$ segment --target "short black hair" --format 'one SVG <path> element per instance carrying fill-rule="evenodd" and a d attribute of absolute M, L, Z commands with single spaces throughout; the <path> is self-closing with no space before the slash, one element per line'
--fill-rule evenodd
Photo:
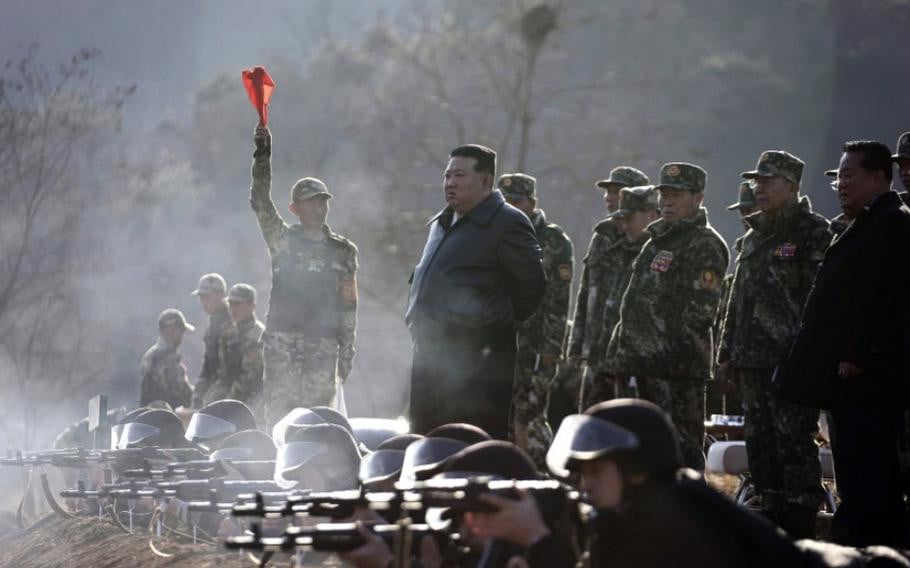
<path fill-rule="evenodd" d="M 477 162 L 474 169 L 476 172 L 487 173 L 495 177 L 496 169 L 496 152 L 488 147 L 476 144 L 466 144 L 457 147 L 450 152 L 449 158 L 460 157 L 474 158 Z"/>
<path fill-rule="evenodd" d="M 893 179 L 891 151 L 887 145 L 879 141 L 863 140 L 849 141 L 844 144 L 843 149 L 844 153 L 859 153 L 863 154 L 860 164 L 864 169 L 870 172 L 880 170 L 885 174 L 887 180 L 891 182 Z"/>

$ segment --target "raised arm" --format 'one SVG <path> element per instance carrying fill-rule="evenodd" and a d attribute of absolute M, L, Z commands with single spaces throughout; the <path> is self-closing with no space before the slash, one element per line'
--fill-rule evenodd
<path fill-rule="evenodd" d="M 254 143 L 256 148 L 253 154 L 253 160 L 251 177 L 250 200 L 251 206 L 256 215 L 259 226 L 270 252 L 274 252 L 279 241 L 288 227 L 280 216 L 271 197 L 271 166 L 270 162 L 271 150 L 271 137 L 268 128 L 260 125 L 256 129 L 254 135 Z"/>

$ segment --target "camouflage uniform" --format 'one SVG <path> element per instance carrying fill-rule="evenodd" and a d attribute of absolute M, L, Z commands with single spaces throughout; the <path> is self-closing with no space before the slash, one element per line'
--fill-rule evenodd
<path fill-rule="evenodd" d="M 751 474 L 762 500 L 762 508 L 770 514 L 784 514 L 796 506 L 811 510 L 812 520 L 822 497 L 820 484 L 821 474 L 814 437 L 817 430 L 818 411 L 776 399 L 772 394 L 771 378 L 775 367 L 785 358 L 798 331 L 801 313 L 830 239 L 829 224 L 823 217 L 813 212 L 808 197 L 800 197 L 796 202 L 774 213 L 759 212 L 745 218 L 750 228 L 742 240 L 742 248 L 737 258 L 731 294 L 722 329 L 718 363 L 727 363 L 742 389 L 745 418 L 745 434 Z M 744 177 L 782 177 L 798 185 L 804 162 L 786 152 L 770 151 L 762 154 L 756 171 L 743 173 Z"/>
<path fill-rule="evenodd" d="M 729 376 L 720 376 L 716 373 L 712 380 L 708 382 L 706 390 L 706 415 L 717 414 L 727 415 L 728 414 L 737 415 L 742 413 L 742 403 L 740 390 L 733 377 Z M 715 344 L 715 361 L 720 344 L 719 340 L 724 318 L 726 314 L 734 274 L 728 273 L 723 280 L 721 294 L 721 301 L 718 307 L 712 328 L 713 335 L 717 340 Z M 739 200 L 726 208 L 732 211 L 738 211 L 742 219 L 745 210 L 754 210 L 756 206 L 754 192 L 750 182 L 746 180 L 741 183 L 739 189 Z M 734 251 L 738 254 L 741 250 L 743 236 L 734 241 Z"/>
<path fill-rule="evenodd" d="M 518 327 L 517 339 L 518 345 L 512 394 L 510 435 L 514 442 L 529 454 L 536 464 L 543 467 L 546 453 L 552 440 L 552 430 L 546 418 L 550 387 L 554 379 L 555 363 L 562 357 L 570 297 L 574 260 L 572 243 L 561 227 L 547 221 L 544 210 L 536 209 L 530 217 L 543 254 L 542 263 L 547 279 L 546 293 L 536 311 Z M 536 198 L 536 179 L 523 174 L 508 174 L 500 177 L 498 186 L 505 197 Z"/>
<path fill-rule="evenodd" d="M 219 347 L 220 357 L 223 367 L 222 372 L 229 387 L 227 395 L 221 398 L 232 398 L 246 403 L 256 415 L 260 415 L 263 375 L 263 362 L 261 346 L 261 337 L 265 327 L 255 316 L 230 327 L 229 331 L 222 336 Z"/>
<path fill-rule="evenodd" d="M 587 362 L 589 370 L 601 369 L 601 360 L 610 336 L 603 337 L 604 328 L 602 318 L 606 295 L 605 288 L 609 283 L 612 268 L 605 258 L 607 250 L 615 243 L 626 238 L 616 222 L 610 219 L 604 219 L 596 225 L 583 262 L 568 350 L 568 357 L 576 357 Z M 597 182 L 596 186 L 605 189 L 612 187 L 622 188 L 648 185 L 649 179 L 645 174 L 634 168 L 621 166 L 613 169 L 609 178 Z M 599 380 L 608 380 L 605 376 Z"/>
<path fill-rule="evenodd" d="M 140 370 L 142 379 L 139 406 L 145 406 L 157 400 L 167 402 L 174 408 L 181 406 L 190 407 L 194 388 L 189 382 L 186 367 L 182 360 L 182 356 L 176 347 L 159 337 L 158 341 L 142 356 Z M 191 332 L 194 328 L 187 323 L 182 313 L 177 310 L 170 309 L 164 311 L 159 318 L 159 329 L 164 325 L 172 325 L 180 321 Z"/>
<path fill-rule="evenodd" d="M 601 326 L 600 337 L 608 340 L 619 320 L 622 297 L 630 281 L 632 265 L 647 240 L 647 234 L 637 241 L 631 241 L 624 235 L 605 249 L 602 259 L 604 265 L 610 267 L 601 280 L 600 290 L 603 298 L 603 308 L 600 316 Z M 619 397 L 635 396 L 635 392 L 627 386 L 628 377 L 615 377 L 606 372 L 603 366 L 603 358 L 606 354 L 606 344 L 602 353 L 597 354 L 597 364 L 588 384 L 584 385 L 581 395 L 581 408 L 587 408 L 599 402 Z M 638 211 L 657 211 L 657 195 L 652 186 L 644 186 L 632 188 L 623 188 L 620 193 L 620 201 L 619 210 L 609 215 L 610 219 L 619 218 Z"/>
<path fill-rule="evenodd" d="M 641 397 L 657 404 L 670 414 L 678 430 L 685 463 L 689 467 L 703 470 L 704 406 L 705 383 L 712 373 L 713 343 L 711 328 L 720 298 L 722 277 L 729 261 L 729 252 L 723 240 L 708 223 L 706 210 L 702 208 L 687 218 L 669 224 L 662 219 L 648 226 L 650 238 L 633 264 L 631 278 L 620 307 L 620 320 L 613 332 L 609 345 L 606 366 L 611 373 L 635 377 Z M 678 188 L 698 192 L 703 192 L 706 174 L 701 168 L 686 163 L 669 163 L 662 166 L 660 188 Z"/>
<path fill-rule="evenodd" d="M 219 360 L 219 341 L 221 336 L 231 328 L 231 323 L 226 299 L 220 305 L 216 313 L 209 315 L 208 326 L 203 337 L 204 347 L 203 365 L 194 387 L 193 408 L 200 408 L 206 404 L 226 397 L 227 393 L 218 388 L 212 386 L 219 382 L 219 374 L 221 367 Z M 216 273 L 204 274 L 200 279 L 196 289 L 191 294 L 196 295 L 215 293 L 226 294 L 226 284 L 222 276 Z"/>
<path fill-rule="evenodd" d="M 336 375 L 345 380 L 353 361 L 356 324 L 357 292 L 356 280 L 357 248 L 351 241 L 334 233 L 325 225 L 319 239 L 308 239 L 301 224 L 288 225 L 281 219 L 271 198 L 270 141 L 256 150 L 252 167 L 251 204 L 269 251 L 272 269 L 272 287 L 265 331 L 262 336 L 264 365 L 263 393 L 267 422 L 272 425 L 293 408 L 332 404 L 336 391 Z M 314 198 L 330 198 L 324 183 L 314 178 L 303 178 L 294 185 L 291 197 L 293 202 Z"/>

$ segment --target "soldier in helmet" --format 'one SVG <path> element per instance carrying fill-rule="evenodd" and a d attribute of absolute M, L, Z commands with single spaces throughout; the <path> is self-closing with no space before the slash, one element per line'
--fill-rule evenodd
<path fill-rule="evenodd" d="M 196 330 L 186 320 L 182 312 L 176 309 L 165 309 L 158 318 L 159 337 L 156 343 L 146 351 L 141 360 L 140 368 L 142 379 L 139 406 L 145 406 L 154 401 L 165 401 L 174 408 L 190 406 L 194 389 L 188 380 L 186 367 L 183 362 L 179 347 L 185 332 Z"/>
<path fill-rule="evenodd" d="M 210 402 L 227 396 L 228 392 L 219 392 L 220 388 L 211 388 L 217 383 L 222 383 L 220 374 L 222 367 L 219 357 L 219 345 L 221 338 L 231 327 L 228 305 L 225 295 L 227 291 L 226 282 L 220 274 L 210 273 L 202 276 L 199 280 L 197 287 L 191 294 L 198 296 L 200 304 L 208 316 L 209 322 L 203 337 L 204 345 L 203 365 L 194 388 L 193 408 L 198 408 Z"/>
<path fill-rule="evenodd" d="M 702 168 L 688 163 L 674 162 L 665 164 L 661 169 L 658 190 L 661 219 L 648 226 L 650 238 L 634 262 L 631 278 L 620 307 L 620 320 L 612 334 L 605 363 L 608 372 L 636 378 L 640 396 L 657 404 L 670 414 L 679 434 L 685 465 L 703 470 L 704 408 L 705 383 L 711 375 L 714 350 L 711 328 L 720 299 L 721 281 L 729 260 L 727 245 L 708 222 L 707 212 L 703 207 L 706 173 Z"/>
<path fill-rule="evenodd" d="M 263 363 L 260 339 L 265 326 L 256 318 L 256 289 L 247 284 L 239 283 L 231 287 L 228 297 L 231 325 L 228 332 L 222 336 L 219 347 L 219 358 L 221 362 L 224 380 L 229 389 L 221 398 L 231 398 L 245 402 L 257 415 L 261 415 L 261 406 Z"/>
<path fill-rule="evenodd" d="M 723 567 L 732 566 L 803 566 L 805 560 L 797 549 L 767 521 L 742 508 L 707 486 L 697 473 L 682 468 L 683 462 L 675 429 L 668 416 L 650 402 L 618 398 L 589 408 L 584 413 L 567 417 L 558 430 L 547 458 L 551 471 L 559 477 L 580 473 L 580 488 L 597 513 L 589 523 L 591 538 L 590 566 L 643 568 L 673 566 Z M 525 547 L 529 566 L 574 566 L 578 558 L 572 546 L 547 526 L 534 499 L 527 494 L 516 500 L 485 494 L 480 498 L 499 510 L 495 513 L 473 515 L 471 527 L 477 535 L 496 538 Z"/>
<path fill-rule="evenodd" d="M 755 170 L 743 173 L 743 177 L 753 181 L 759 212 L 746 218 L 749 230 L 741 240 L 728 307 L 723 325 L 717 359 L 720 368 L 729 370 L 742 391 L 745 416 L 745 436 L 751 474 L 761 499 L 763 513 L 797 538 L 814 538 L 816 514 L 822 498 L 818 449 L 814 442 L 819 411 L 776 399 L 772 392 L 771 378 L 775 367 L 785 358 L 799 327 L 799 318 L 830 239 L 828 222 L 812 210 L 808 197 L 799 194 L 804 161 L 786 151 L 766 151 L 760 156 Z"/>
<path fill-rule="evenodd" d="M 629 282 L 633 263 L 648 237 L 647 227 L 659 217 L 657 194 L 652 185 L 620 189 L 619 208 L 608 215 L 607 219 L 612 220 L 621 228 L 624 237 L 616 240 L 604 249 L 600 261 L 611 268 L 603 274 L 600 280 L 599 293 L 603 300 L 603 308 L 600 317 L 603 329 L 599 332 L 600 337 L 609 338 L 618 321 L 622 296 Z M 581 397 L 582 406 L 587 407 L 598 402 L 633 394 L 634 390 L 629 387 L 626 377 L 616 377 L 606 372 L 602 365 L 604 352 L 597 355 L 598 363 L 589 382 L 584 386 Z"/>
<path fill-rule="evenodd" d="M 606 299 L 604 285 L 610 274 L 612 267 L 604 261 L 604 253 L 614 243 L 625 237 L 618 223 L 607 217 L 596 225 L 583 262 L 568 350 L 568 362 L 574 369 L 586 366 L 590 369 L 603 370 L 600 361 L 610 337 L 603 337 L 602 313 Z M 650 179 L 638 169 L 621 165 L 611 170 L 609 177 L 598 181 L 596 187 L 603 189 L 607 213 L 612 214 L 618 209 L 620 190 L 625 187 L 646 186 Z M 602 383 L 610 379 L 603 376 L 595 379 Z"/>
<path fill-rule="evenodd" d="M 529 453 L 536 463 L 542 464 L 553 433 L 547 421 L 547 408 L 550 386 L 554 376 L 557 362 L 561 357 L 569 307 L 574 258 L 572 244 L 562 227 L 548 221 L 543 210 L 538 207 L 535 177 L 515 172 L 501 176 L 497 184 L 506 201 L 527 215 L 533 224 L 543 255 L 542 262 L 548 283 L 543 300 L 533 315 L 519 325 L 515 380 L 512 395 L 510 435 L 517 445 Z"/>
<path fill-rule="evenodd" d="M 254 134 L 255 151 L 252 169 L 251 204 L 270 254 L 272 269 L 272 288 L 265 332 L 262 337 L 264 363 L 263 396 L 268 424 L 273 424 L 294 407 L 331 404 L 336 394 L 336 377 L 343 382 L 350 373 L 355 353 L 356 312 L 358 299 L 356 282 L 357 248 L 351 241 L 333 232 L 326 223 L 331 195 L 322 181 L 311 177 L 300 179 L 291 189 L 289 211 L 300 220 L 299 224 L 289 225 L 282 220 L 271 198 L 271 137 L 268 129 L 260 124 Z"/>

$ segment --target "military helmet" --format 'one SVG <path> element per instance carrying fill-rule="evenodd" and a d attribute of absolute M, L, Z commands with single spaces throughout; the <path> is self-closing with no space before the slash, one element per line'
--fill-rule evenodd
<path fill-rule="evenodd" d="M 547 455 L 547 463 L 553 473 L 560 476 L 565 476 L 582 462 L 611 457 L 622 456 L 624 462 L 635 471 L 657 476 L 673 473 L 683 465 L 677 432 L 669 418 L 658 406 L 647 401 L 635 399 L 616 399 L 597 404 L 587 409 L 584 414 L 568 416 L 561 424 Z"/>
<path fill-rule="evenodd" d="M 327 406 L 315 406 L 310 408 L 311 411 L 317 414 L 324 419 L 326 423 L 335 424 L 342 427 L 347 430 L 352 437 L 354 436 L 354 430 L 348 419 L 342 414 L 336 410 Z"/>
<path fill-rule="evenodd" d="M 362 484 L 366 487 L 375 486 L 382 483 L 397 479 L 400 474 L 404 462 L 405 450 L 391 449 L 384 449 L 371 452 L 362 458 L 358 476 Z"/>
<path fill-rule="evenodd" d="M 358 481 L 358 475 L 361 457 L 355 441 L 348 431 L 336 424 L 315 424 L 299 428 L 290 433 L 286 443 L 278 448 L 274 473 L 274 482 L 284 489 L 297 488 L 318 491 L 331 491 L 356 488 Z"/>
<path fill-rule="evenodd" d="M 210 403 L 194 413 L 187 428 L 185 436 L 187 440 L 212 450 L 218 449 L 222 440 L 232 433 L 257 428 L 256 422 L 252 412 L 246 404 L 240 401 L 232 399 L 224 399 Z"/>
<path fill-rule="evenodd" d="M 274 425 L 272 431 L 272 438 L 276 445 L 280 446 L 284 444 L 289 434 L 289 430 L 294 426 L 321 424 L 327 423 L 323 417 L 310 409 L 301 407 L 298 407 L 291 410 Z"/>
<path fill-rule="evenodd" d="M 520 448 L 514 444 L 499 440 L 490 440 L 471 445 L 463 449 L 446 460 L 441 473 L 436 477 L 451 478 L 490 477 L 504 479 L 524 480 L 537 479 L 541 477 L 530 457 Z"/>
<path fill-rule="evenodd" d="M 411 481 L 428 479 L 440 471 L 448 458 L 470 445 L 462 440 L 443 437 L 427 437 L 410 444 L 405 451 L 404 459 L 400 476 L 401 481 Z"/>
<path fill-rule="evenodd" d="M 401 420 L 378 418 L 359 417 L 348 419 L 352 428 L 355 440 L 369 450 L 376 450 L 381 443 L 388 439 L 406 432 L 408 427 L 407 422 Z"/>
<path fill-rule="evenodd" d="M 396 449 L 405 450 L 410 444 L 419 440 L 424 439 L 423 435 L 412 433 L 404 433 L 392 437 L 384 441 L 378 445 L 377 449 Z"/>
<path fill-rule="evenodd" d="M 210 454 L 210 460 L 274 460 L 276 453 L 276 445 L 268 434 L 256 429 L 247 429 L 228 435 L 221 443 L 219 449 Z"/>
<path fill-rule="evenodd" d="M 486 431 L 474 425 L 466 423 L 449 423 L 435 427 L 425 435 L 429 438 L 438 437 L 459 440 L 468 445 L 474 444 L 479 442 L 491 440 L 492 438 Z"/>
<path fill-rule="evenodd" d="M 177 448 L 187 446 L 184 436 L 183 423 L 174 411 L 159 409 L 149 409 L 132 418 L 130 422 L 124 423 L 117 444 L 117 448 L 122 449 L 144 447 Z"/>

